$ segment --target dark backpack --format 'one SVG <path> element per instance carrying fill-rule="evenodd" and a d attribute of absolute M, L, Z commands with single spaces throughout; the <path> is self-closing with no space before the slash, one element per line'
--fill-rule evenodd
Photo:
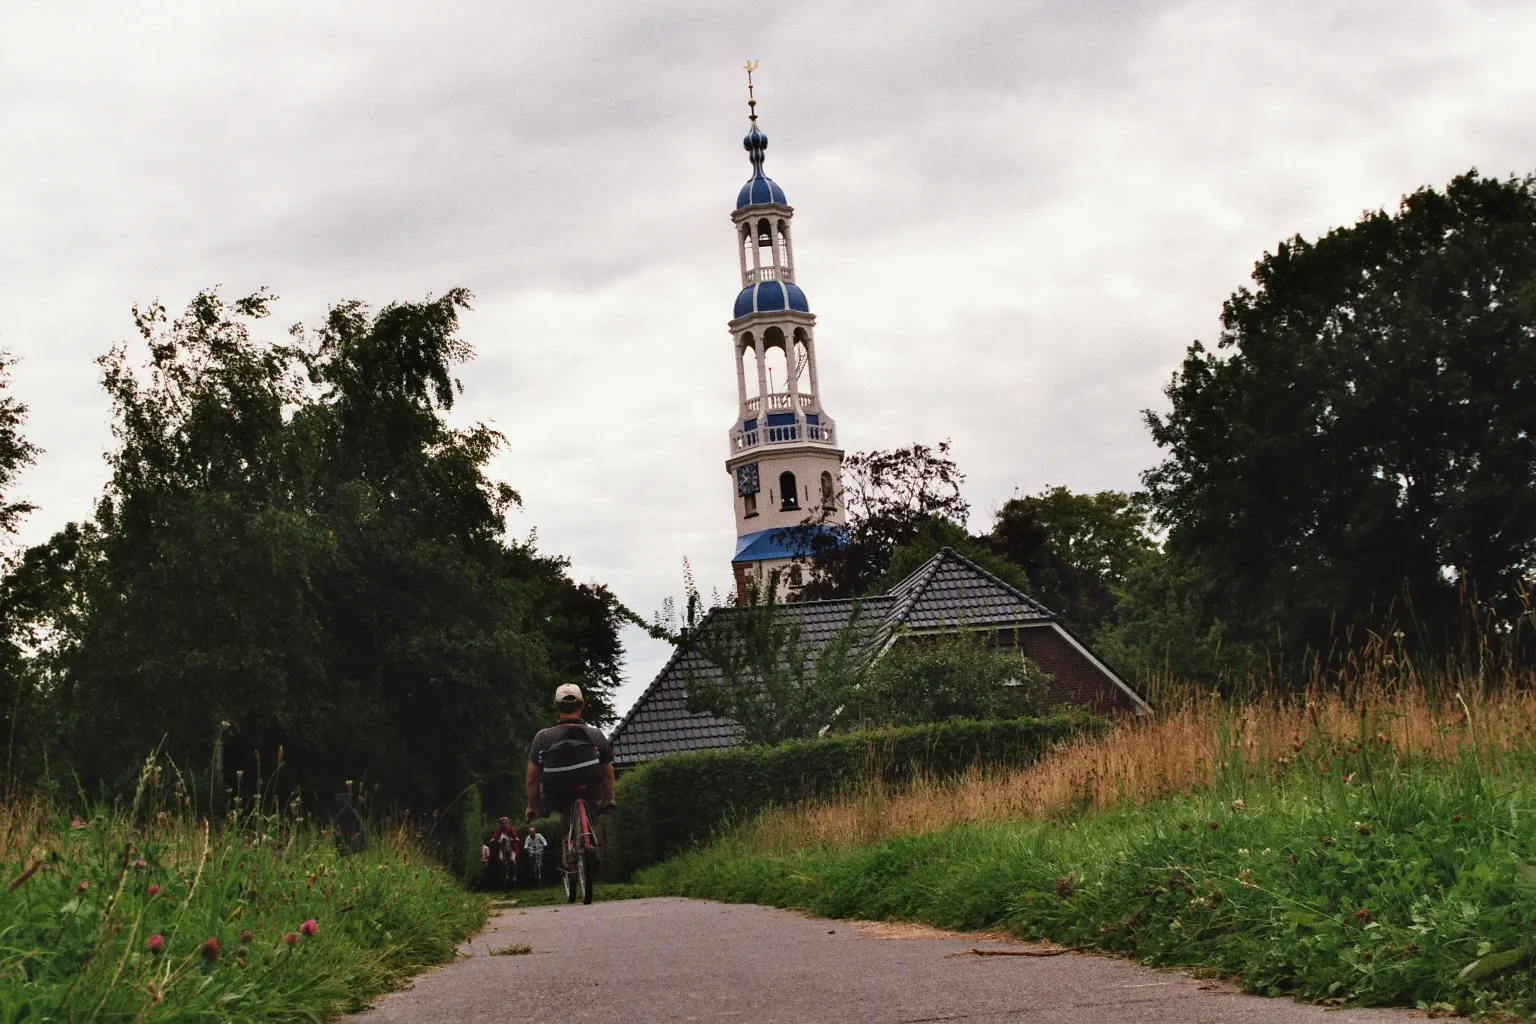
<path fill-rule="evenodd" d="M 579 793 L 597 782 L 603 776 L 599 748 L 583 726 L 573 725 L 566 727 L 564 736 L 540 752 L 541 779 L 546 789 L 571 793 Z"/>

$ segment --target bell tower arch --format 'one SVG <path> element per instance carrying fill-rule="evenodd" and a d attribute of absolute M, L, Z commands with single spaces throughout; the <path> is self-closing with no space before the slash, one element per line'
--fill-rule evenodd
<path fill-rule="evenodd" d="M 738 599 L 761 587 L 773 572 L 779 573 L 779 598 L 792 600 L 802 583 L 795 556 L 806 556 L 815 533 L 839 529 L 845 524 L 841 480 L 843 450 L 838 447 L 837 427 L 823 405 L 816 359 L 816 321 L 803 290 L 796 283 L 791 225 L 794 214 L 782 188 L 763 173 L 768 137 L 758 128 L 749 62 L 749 131 L 743 141 L 754 173 L 740 191 L 731 217 L 738 255 L 741 286 L 729 324 L 738 388 L 738 417 L 729 432 L 726 468 L 733 482 L 737 542 L 732 564 Z"/>

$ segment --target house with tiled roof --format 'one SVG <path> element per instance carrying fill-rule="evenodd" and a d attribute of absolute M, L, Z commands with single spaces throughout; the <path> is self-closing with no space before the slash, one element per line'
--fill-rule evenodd
<path fill-rule="evenodd" d="M 1142 697 L 1065 626 L 1060 617 L 1001 579 L 947 547 L 887 593 L 858 600 L 799 601 L 776 605 L 774 613 L 792 618 L 799 628 L 801 642 L 812 657 L 858 616 L 866 655 L 876 659 L 903 637 L 970 631 L 984 632 L 990 643 L 1011 647 L 1052 676 L 1044 700 L 1046 709 L 1063 705 L 1084 706 L 1101 713 L 1149 714 L 1150 708 Z M 686 708 L 689 683 L 720 677 L 720 670 L 696 649 L 682 646 L 610 734 L 617 768 L 628 768 L 666 754 L 734 746 L 743 740 L 735 723 Z M 726 607 L 713 609 L 698 628 L 707 629 L 715 617 L 744 613 L 742 608 Z"/>

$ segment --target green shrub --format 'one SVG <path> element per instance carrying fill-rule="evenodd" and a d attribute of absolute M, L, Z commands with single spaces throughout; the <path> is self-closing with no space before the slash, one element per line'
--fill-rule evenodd
<path fill-rule="evenodd" d="M 1105 720 L 1079 712 L 1062 712 L 1049 717 L 994 721 L 958 721 L 931 725 L 866 731 L 764 747 L 739 747 L 667 756 L 634 768 L 619 780 L 617 798 L 620 808 L 607 822 L 607 861 L 610 872 L 623 876 L 711 836 L 730 820 L 755 813 L 766 806 L 828 795 L 875 778 L 897 785 L 921 773 L 944 778 L 978 766 L 1026 764 L 1057 741 L 1082 731 L 1103 729 Z"/>
<path fill-rule="evenodd" d="M 1050 678 L 1031 662 L 1024 660 L 1016 649 L 989 644 L 985 635 L 973 631 L 937 636 L 904 636 L 871 668 L 867 682 L 851 694 L 845 716 L 870 723 L 893 725 L 916 725 L 956 719 L 1010 719 L 1038 714 Z"/>

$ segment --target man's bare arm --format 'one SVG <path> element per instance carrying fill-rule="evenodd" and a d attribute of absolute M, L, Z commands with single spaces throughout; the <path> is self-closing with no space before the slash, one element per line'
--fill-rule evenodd
<path fill-rule="evenodd" d="M 601 789 L 602 795 L 602 803 L 611 806 L 614 802 L 614 795 L 616 775 L 613 763 L 602 764 L 603 776 Z"/>

